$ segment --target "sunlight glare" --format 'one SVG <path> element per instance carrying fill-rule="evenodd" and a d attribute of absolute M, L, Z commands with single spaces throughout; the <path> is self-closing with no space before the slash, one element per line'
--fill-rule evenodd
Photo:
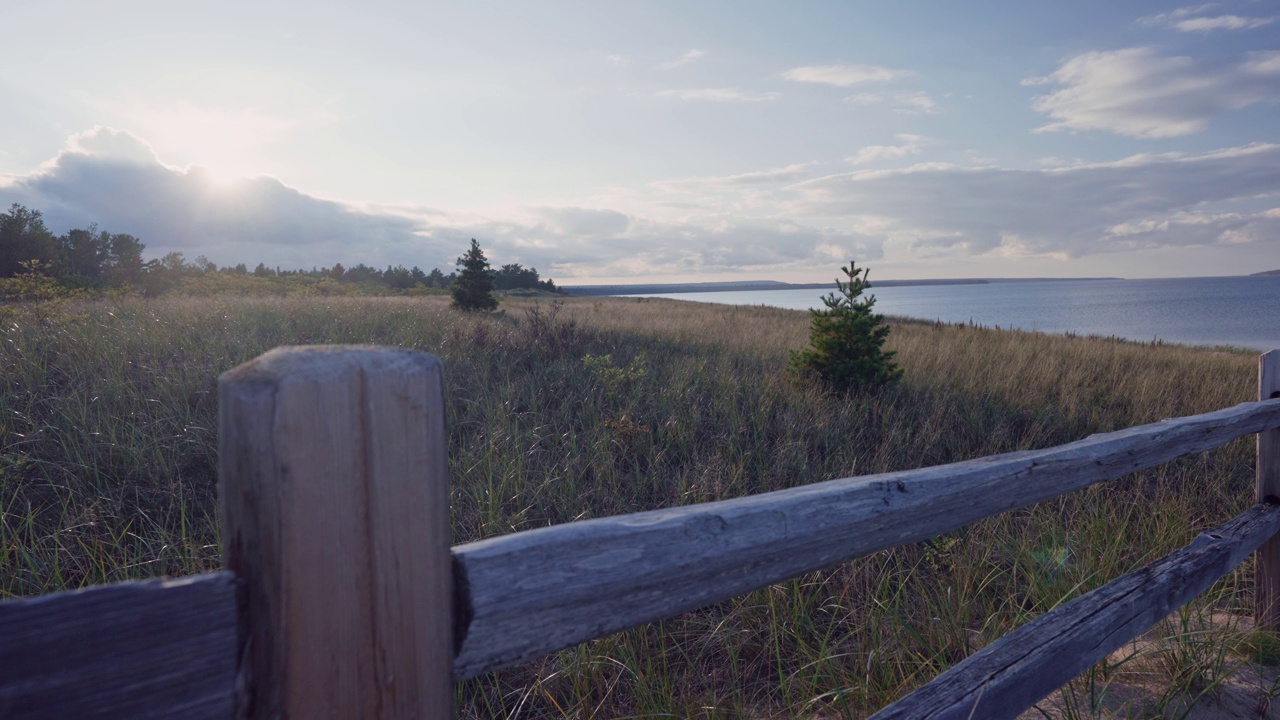
<path fill-rule="evenodd" d="M 233 181 L 267 173 L 265 158 L 267 149 L 294 128 L 295 122 L 263 114 L 252 108 L 230 110 L 222 108 L 204 108 L 182 103 L 164 109 L 136 113 L 135 117 L 160 158 L 168 163 L 198 167 L 213 186 L 225 186 Z"/>

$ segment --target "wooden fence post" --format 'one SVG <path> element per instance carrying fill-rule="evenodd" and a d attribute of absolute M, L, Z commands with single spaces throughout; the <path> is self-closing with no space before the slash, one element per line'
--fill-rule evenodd
<path fill-rule="evenodd" d="M 1265 542 L 1256 552 L 1256 627 L 1280 633 L 1280 534 Z M 1280 502 L 1280 429 L 1258 433 L 1255 489 L 1257 502 Z M 1273 350 L 1259 357 L 1259 401 L 1280 397 L 1280 350 Z"/>
<path fill-rule="evenodd" d="M 303 720 L 314 718 L 447 718 L 452 716 L 452 601 L 445 427 L 441 367 L 437 359 L 425 353 L 368 346 L 279 348 L 223 374 L 219 380 L 220 487 L 225 565 L 243 582 L 241 606 L 242 650 L 240 717 Z"/>

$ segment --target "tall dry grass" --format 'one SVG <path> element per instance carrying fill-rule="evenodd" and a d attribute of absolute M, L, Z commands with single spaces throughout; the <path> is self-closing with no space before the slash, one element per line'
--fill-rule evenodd
<path fill-rule="evenodd" d="M 1067 442 L 1097 432 L 1228 406 L 1254 397 L 1255 358 L 1241 353 L 897 321 L 889 340 L 907 374 L 897 386 L 843 397 L 793 385 L 784 374 L 788 352 L 806 342 L 806 313 L 647 299 L 571 299 L 562 307 L 514 299 L 498 317 L 461 316 L 438 298 L 132 300 L 0 308 L 0 596 L 20 596 L 131 578 L 192 573 L 217 567 L 215 384 L 216 374 L 281 344 L 376 343 L 430 350 L 446 367 L 455 543 L 578 519 L 747 495 L 842 476 L 897 470 Z M 862 717 L 1027 619 L 1167 552 L 1246 507 L 1251 499 L 1253 445 L 1241 440 L 1221 449 L 979 523 L 930 542 L 886 551 L 669 620 L 606 638 L 459 686 L 461 717 Z M 1217 652 L 1191 652 L 1204 637 L 1180 639 L 1171 630 L 1167 695 L 1180 698 L 1224 668 L 1240 633 L 1217 636 Z M 1248 606 L 1248 566 L 1193 604 L 1190 613 L 1243 613 Z"/>

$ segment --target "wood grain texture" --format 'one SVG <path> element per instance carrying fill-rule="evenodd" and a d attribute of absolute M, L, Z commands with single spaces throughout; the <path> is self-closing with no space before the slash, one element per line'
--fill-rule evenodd
<path fill-rule="evenodd" d="M 240 712 L 245 717 L 302 720 L 317 718 L 443 718 L 452 715 L 452 603 L 445 425 L 440 362 L 426 353 L 364 346 L 278 348 L 220 377 L 220 481 L 225 565 L 244 580 L 247 639 L 246 701 Z"/>
<path fill-rule="evenodd" d="M 1055 609 L 992 643 L 909 695 L 872 716 L 872 720 L 953 720 L 1014 718 L 1058 688 L 1151 627 L 1237 567 L 1257 546 L 1280 531 L 1280 505 L 1258 505 L 1216 530 L 1203 533 L 1187 547 Z"/>
<path fill-rule="evenodd" d="M 1272 538 L 1260 546 L 1255 556 L 1257 569 L 1255 577 L 1255 618 L 1257 627 L 1269 629 L 1273 632 L 1280 632 L 1280 538 Z M 1269 500 L 1280 502 L 1280 430 L 1271 430 L 1258 433 L 1257 445 L 1255 495 L 1257 503 Z M 1266 400 L 1280 395 L 1280 350 L 1274 350 L 1259 356 L 1259 401 Z"/>
<path fill-rule="evenodd" d="M 1217 446 L 1241 436 L 1280 426 L 1280 401 L 1267 401 L 1103 434 L 1051 449 L 1019 452 L 929 468 L 836 480 L 732 500 L 570 523 L 454 547 L 455 577 L 461 592 L 458 603 L 460 650 L 454 661 L 454 679 L 461 680 L 624 629 L 671 616 L 882 549 L 926 539 L 1000 512 L 1021 507 Z"/>
<path fill-rule="evenodd" d="M 129 582 L 0 603 L 0 719 L 61 718 L 129 719 L 190 718 L 228 720 L 233 715 L 237 661 L 236 588 L 231 573 L 215 573 L 174 580 Z"/>

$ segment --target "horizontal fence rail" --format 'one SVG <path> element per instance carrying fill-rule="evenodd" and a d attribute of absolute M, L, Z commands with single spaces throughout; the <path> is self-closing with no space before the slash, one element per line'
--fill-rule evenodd
<path fill-rule="evenodd" d="M 1029 505 L 1224 444 L 1239 437 L 1280 427 L 1280 401 L 1268 400 L 1098 435 L 1054 448 L 1012 453 L 928 468 L 836 480 L 730 500 L 564 524 L 461 545 L 453 548 L 459 612 L 454 631 L 462 646 L 454 661 L 454 679 L 462 680 L 634 626 L 662 619 L 883 549 L 925 540 L 997 513 Z"/>
<path fill-rule="evenodd" d="M 1012 719 L 1154 625 L 1236 568 L 1256 548 L 1280 531 L 1280 505 L 1258 505 L 1219 528 L 1201 534 L 1190 545 L 1098 589 L 1062 605 L 1002 637 L 907 696 L 878 712 L 870 720 L 993 720 Z"/>
<path fill-rule="evenodd" d="M 228 720 L 233 716 L 238 661 L 236 583 L 232 573 L 220 572 L 174 580 L 129 582 L 0 603 L 0 717 L 9 720 L 44 718 L 93 718 L 104 720 L 179 718 Z"/>

